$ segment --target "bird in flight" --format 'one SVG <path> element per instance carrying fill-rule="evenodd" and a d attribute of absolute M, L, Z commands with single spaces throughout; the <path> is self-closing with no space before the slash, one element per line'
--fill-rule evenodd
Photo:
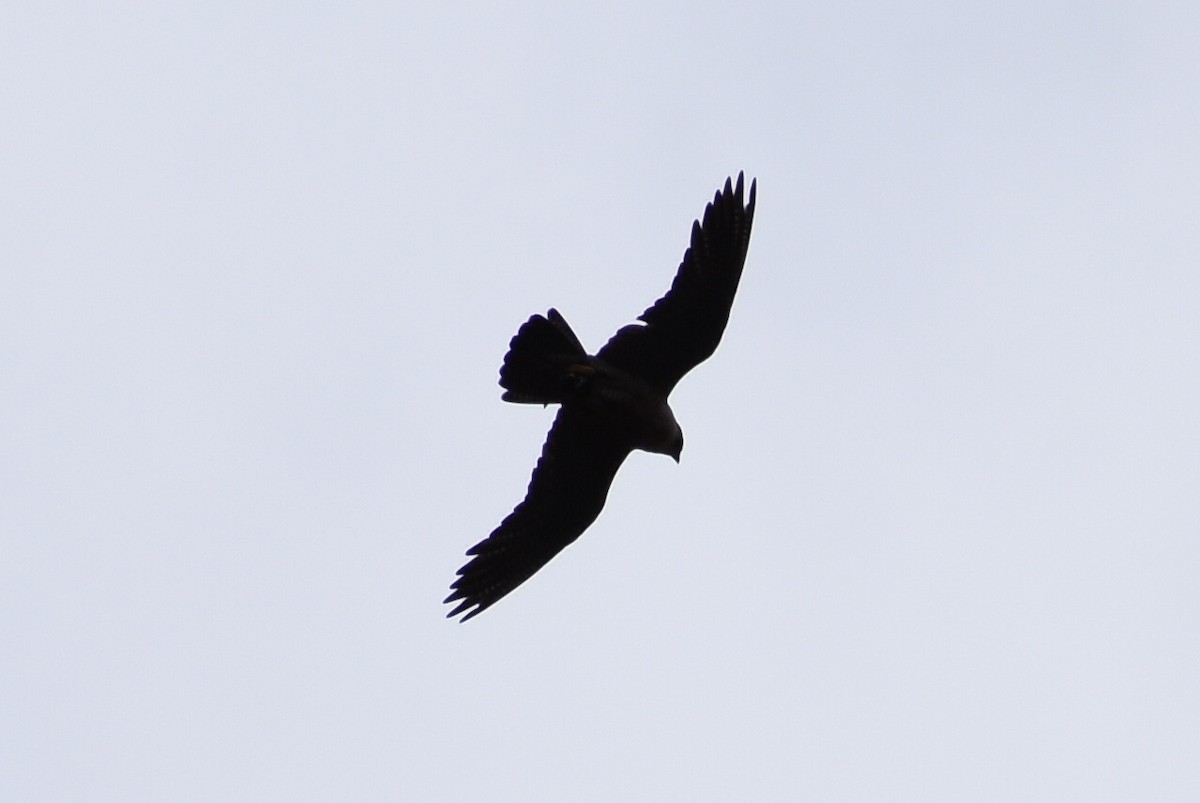
<path fill-rule="evenodd" d="M 743 202 L 743 176 L 739 173 L 735 186 L 728 178 L 691 230 L 691 240 L 669 291 L 638 317 L 640 322 L 623 327 L 594 355 L 589 355 L 558 310 L 531 317 L 512 339 L 500 370 L 503 401 L 560 406 L 532 476 L 526 496 L 488 537 L 466 551 L 471 558 L 460 570 L 444 603 L 459 602 L 447 618 L 464 613 L 464 622 L 481 613 L 524 582 L 585 531 L 599 515 L 618 468 L 634 449 L 668 455 L 679 462 L 684 436 L 666 399 L 684 374 L 713 354 L 724 332 L 746 257 L 755 206 L 756 182 L 751 182 L 747 201 Z"/>

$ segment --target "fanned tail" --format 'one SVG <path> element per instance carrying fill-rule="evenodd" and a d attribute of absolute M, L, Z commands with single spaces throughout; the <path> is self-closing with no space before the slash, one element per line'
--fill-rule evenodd
<path fill-rule="evenodd" d="M 509 402 L 539 404 L 561 403 L 565 395 L 574 387 L 572 378 L 581 365 L 586 365 L 587 353 L 563 317 L 552 307 L 545 316 L 535 315 L 522 325 L 512 340 L 500 371 L 500 384 L 505 390 L 501 398 Z"/>

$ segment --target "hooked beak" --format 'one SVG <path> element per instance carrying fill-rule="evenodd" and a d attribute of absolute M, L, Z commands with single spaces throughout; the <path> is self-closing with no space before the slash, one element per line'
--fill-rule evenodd
<path fill-rule="evenodd" d="M 673 450 L 668 453 L 677 464 L 679 464 L 683 445 L 682 437 L 677 443 L 673 444 Z"/>

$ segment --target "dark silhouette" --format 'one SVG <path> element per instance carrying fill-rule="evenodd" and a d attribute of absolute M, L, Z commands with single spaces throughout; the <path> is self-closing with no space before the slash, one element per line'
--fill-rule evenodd
<path fill-rule="evenodd" d="M 714 353 L 726 326 L 747 251 L 755 205 L 756 182 L 751 182 L 748 201 L 743 205 L 743 176 L 739 174 L 735 188 L 728 179 L 692 229 L 691 240 L 670 290 L 633 323 L 620 329 L 595 356 L 589 356 L 563 317 L 554 309 L 530 318 L 515 335 L 499 372 L 504 401 L 561 405 L 531 479 L 525 500 L 485 539 L 466 552 L 472 559 L 460 569 L 445 603 L 462 600 L 447 616 L 467 612 L 462 621 L 472 618 L 512 591 L 582 534 L 599 515 L 616 472 L 634 448 L 668 455 L 679 461 L 684 437 L 666 398 L 684 374 Z"/>

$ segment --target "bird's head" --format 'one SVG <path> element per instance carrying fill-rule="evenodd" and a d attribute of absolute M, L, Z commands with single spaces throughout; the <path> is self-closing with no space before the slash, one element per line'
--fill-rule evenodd
<path fill-rule="evenodd" d="M 640 421 L 636 447 L 648 452 L 668 455 L 679 463 L 684 441 L 683 433 L 670 407 L 663 400 Z"/>

